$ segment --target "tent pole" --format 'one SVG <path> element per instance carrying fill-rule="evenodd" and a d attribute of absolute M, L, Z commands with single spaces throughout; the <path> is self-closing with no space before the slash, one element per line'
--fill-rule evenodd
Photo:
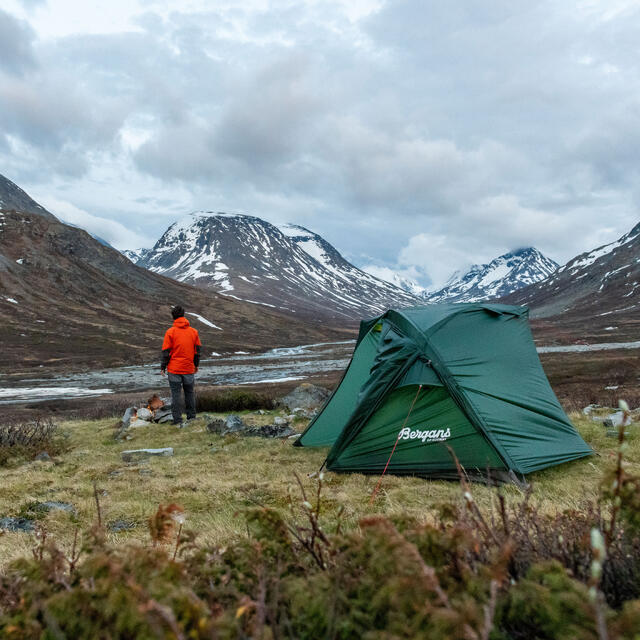
<path fill-rule="evenodd" d="M 396 448 L 401 434 L 411 414 L 416 401 L 421 390 L 423 385 L 421 383 L 410 407 L 409 411 L 399 432 L 392 450 L 377 484 L 372 493 L 369 504 L 371 505 L 374 501 L 377 494 L 380 488 L 383 477 L 386 472 Z"/>

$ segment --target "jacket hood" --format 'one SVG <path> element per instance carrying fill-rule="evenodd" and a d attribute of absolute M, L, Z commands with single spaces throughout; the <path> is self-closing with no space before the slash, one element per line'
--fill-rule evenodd
<path fill-rule="evenodd" d="M 188 328 L 190 325 L 188 320 L 184 317 L 180 317 L 180 318 L 175 319 L 173 323 L 173 326 L 180 329 Z"/>

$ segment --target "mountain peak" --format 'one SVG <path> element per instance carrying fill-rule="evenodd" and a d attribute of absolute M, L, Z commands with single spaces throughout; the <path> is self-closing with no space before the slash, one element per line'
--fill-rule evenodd
<path fill-rule="evenodd" d="M 554 261 L 546 257 L 534 247 L 522 247 L 506 253 L 485 264 L 473 265 L 464 275 L 456 271 L 443 288 L 425 294 L 424 298 L 430 303 L 445 302 L 473 302 L 501 298 L 522 288 L 540 281 L 546 278 L 560 266 Z"/>
<path fill-rule="evenodd" d="M 171 225 L 151 250 L 140 256 L 136 263 L 158 273 L 239 299 L 300 314 L 346 319 L 375 315 L 389 307 L 415 305 L 418 299 L 393 285 L 382 281 L 350 264 L 334 247 L 319 235 L 299 225 L 291 224 L 275 225 L 256 216 L 197 211 Z"/>
<path fill-rule="evenodd" d="M 27 193 L 13 182 L 4 176 L 0 174 L 0 209 L 13 210 L 39 215 L 49 220 L 57 220 L 53 214 L 52 214 L 30 197 Z"/>

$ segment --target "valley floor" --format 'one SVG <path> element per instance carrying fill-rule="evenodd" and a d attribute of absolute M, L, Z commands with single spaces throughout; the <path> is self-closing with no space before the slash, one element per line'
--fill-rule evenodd
<path fill-rule="evenodd" d="M 327 450 L 296 448 L 288 441 L 210 435 L 205 428 L 211 413 L 180 431 L 171 425 L 138 428 L 132 441 L 116 442 L 113 437 L 116 418 L 93 421 L 68 421 L 60 423 L 60 430 L 67 435 L 68 450 L 51 461 L 15 463 L 2 470 L 3 489 L 0 493 L 0 517 L 27 515 L 34 503 L 49 501 L 71 503 L 77 510 L 77 515 L 55 510 L 43 515 L 41 523 L 64 548 L 70 549 L 76 527 L 86 532 L 96 519 L 95 484 L 104 522 L 112 526 L 118 520 L 129 524 L 131 530 L 108 534 L 113 543 L 148 539 L 147 520 L 161 504 L 179 503 L 186 511 L 185 528 L 195 531 L 200 542 L 223 544 L 247 533 L 243 510 L 259 504 L 287 510 L 290 495 L 294 501 L 302 501 L 295 477 L 297 473 L 310 492 L 317 482 L 306 475 L 319 470 Z M 343 527 L 354 528 L 362 517 L 378 512 L 393 517 L 408 515 L 424 520 L 435 519 L 438 504 L 463 498 L 458 483 L 386 476 L 374 505 L 368 503 L 378 477 L 326 473 L 322 520 L 332 529 L 340 508 L 344 508 Z M 597 456 L 537 473 L 527 478 L 534 486 L 533 500 L 544 511 L 553 514 L 568 508 L 580 508 L 583 501 L 596 497 L 604 472 L 613 466 L 617 440 L 606 436 L 606 429 L 577 413 L 570 416 Z M 5 532 L 0 538 L 0 566 L 17 557 L 29 555 L 36 541 L 31 533 Z M 151 458 L 136 465 L 122 462 L 122 450 L 145 448 L 174 447 L 174 457 Z M 627 456 L 629 473 L 640 475 L 640 436 L 632 425 Z M 475 501 L 489 509 L 493 508 L 497 491 L 483 486 L 474 486 Z M 277 411 L 264 414 L 246 413 L 242 415 L 248 423 L 270 424 Z M 513 485 L 501 489 L 511 504 L 522 500 L 522 492 Z M 299 418 L 293 426 L 301 431 L 308 421 Z"/>

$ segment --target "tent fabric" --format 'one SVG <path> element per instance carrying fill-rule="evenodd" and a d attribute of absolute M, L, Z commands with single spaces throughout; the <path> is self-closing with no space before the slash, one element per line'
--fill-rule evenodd
<path fill-rule="evenodd" d="M 527 307 L 472 303 L 435 305 L 388 311 L 380 317 L 363 322 L 353 358 L 342 381 L 324 408 L 297 442 L 301 446 L 332 445 L 326 463 L 329 470 L 377 473 L 384 467 L 397 438 L 398 444 L 387 470 L 392 473 L 448 477 L 456 467 L 448 446 L 465 467 L 516 472 L 522 474 L 590 455 L 592 451 L 581 438 L 562 409 L 545 376 L 529 328 Z M 409 420 L 407 437 L 399 437 L 411 403 L 410 396 L 419 386 L 423 386 L 419 400 Z M 438 431 L 448 431 L 447 438 L 437 437 Z"/>
<path fill-rule="evenodd" d="M 348 447 L 342 450 L 330 467 L 335 471 L 362 471 L 364 466 L 370 473 L 382 473 L 390 454 L 389 442 L 393 445 L 401 432 L 398 443 L 386 472 L 396 474 L 417 474 L 441 475 L 452 469 L 452 458 L 447 447 L 451 446 L 464 469 L 476 469 L 482 472 L 487 468 L 504 469 L 504 465 L 495 451 L 471 423 L 442 386 L 430 387 L 407 386 L 394 390 L 355 436 Z M 407 420 L 408 410 L 417 395 L 417 400 Z M 443 440 L 449 430 L 451 436 Z"/>
<path fill-rule="evenodd" d="M 362 323 L 366 329 L 359 338 L 351 361 L 338 387 L 301 437 L 296 442 L 296 446 L 330 446 L 335 441 L 344 425 L 345 420 L 344 416 L 350 416 L 357 404 L 358 394 L 363 380 L 367 378 L 377 352 L 380 331 L 375 330 L 376 321 L 372 323 Z"/>

